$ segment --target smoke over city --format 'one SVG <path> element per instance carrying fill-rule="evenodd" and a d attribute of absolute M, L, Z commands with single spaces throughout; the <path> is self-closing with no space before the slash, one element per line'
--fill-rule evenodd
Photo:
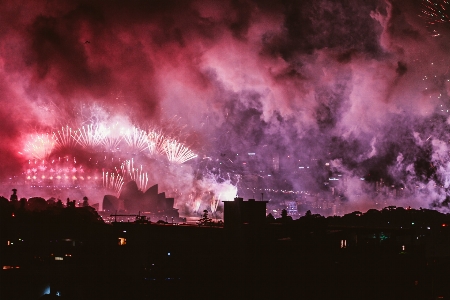
<path fill-rule="evenodd" d="M 144 129 L 155 128 L 182 141 L 198 156 L 180 166 L 152 164 L 151 184 L 160 183 L 164 188 L 178 191 L 177 205 L 205 197 L 205 191 L 221 197 L 230 192 L 257 198 L 265 189 L 312 193 L 331 193 L 351 209 L 368 210 L 374 202 L 381 202 L 381 189 L 396 190 L 395 194 L 384 193 L 390 204 L 432 207 L 447 211 L 449 203 L 450 77 L 450 37 L 450 21 L 432 22 L 437 19 L 421 1 L 299 1 L 163 1 L 5 1 L 0 12 L 0 94 L 3 104 L 0 108 L 1 126 L 0 177 L 6 181 L 13 175 L 21 176 L 29 159 L 22 151 L 31 134 L 51 133 L 65 126 L 79 127 L 100 122 L 128 124 Z M 331 188 L 333 179 L 342 181 Z M 81 156 L 86 153 L 70 153 Z"/>

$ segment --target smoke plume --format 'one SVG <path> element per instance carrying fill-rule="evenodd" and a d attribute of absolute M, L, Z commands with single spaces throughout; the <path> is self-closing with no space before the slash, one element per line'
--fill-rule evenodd
<path fill-rule="evenodd" d="M 325 182 L 337 174 L 346 179 L 344 186 L 337 187 L 340 201 L 358 204 L 352 207 L 369 207 L 372 202 L 380 202 L 376 187 L 404 192 L 397 194 L 398 203 L 445 209 L 448 204 L 450 163 L 448 158 L 449 124 L 450 60 L 448 56 L 450 22 L 432 28 L 423 17 L 419 1 L 385 0 L 304 1 L 298 0 L 276 1 L 237 0 L 221 1 L 51 1 L 5 1 L 0 12 L 0 64 L 1 128 L 0 175 L 4 181 L 14 175 L 21 176 L 27 158 L 23 156 L 24 141 L 32 134 L 52 132 L 66 125 L 79 126 L 100 121 L 114 122 L 119 119 L 145 129 L 151 124 L 180 136 L 200 156 L 184 168 L 174 171 L 157 169 L 151 179 L 173 189 L 176 182 L 188 201 L 186 193 L 197 194 L 199 188 L 212 185 L 203 181 L 202 170 L 221 175 L 218 184 L 229 180 L 238 186 L 237 194 L 252 196 L 257 186 L 274 190 L 322 192 L 330 188 Z"/>

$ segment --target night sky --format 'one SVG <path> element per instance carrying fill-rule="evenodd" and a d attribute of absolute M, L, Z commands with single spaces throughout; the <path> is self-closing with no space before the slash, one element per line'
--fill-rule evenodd
<path fill-rule="evenodd" d="M 5 181 L 13 174 L 21 174 L 29 157 L 23 150 L 31 135 L 52 132 L 66 125 L 74 127 L 101 122 L 122 122 L 145 128 L 151 126 L 176 133 L 198 156 L 197 160 L 254 152 L 268 158 L 260 169 L 270 169 L 274 155 L 281 158 L 291 156 L 300 161 L 318 160 L 320 164 L 329 163 L 330 171 L 347 177 L 346 201 L 356 205 L 365 198 L 361 191 L 382 178 L 388 185 L 421 191 L 398 201 L 414 206 L 435 207 L 445 210 L 449 201 L 450 169 L 448 143 L 450 139 L 450 55 L 450 7 L 442 1 L 378 1 L 374 0 L 310 1 L 291 0 L 281 1 L 91 1 L 3 1 L 0 13 L 0 139 L 0 176 Z M 153 178 L 154 183 L 174 180 L 185 197 L 193 190 L 206 189 L 218 194 L 218 187 L 201 176 L 191 164 L 163 172 Z M 285 165 L 282 180 L 290 189 L 320 191 L 323 187 L 323 176 L 311 174 L 311 180 L 299 180 Z M 442 4 L 441 13 L 434 15 L 436 4 Z M 224 179 L 232 166 L 221 172 Z"/>

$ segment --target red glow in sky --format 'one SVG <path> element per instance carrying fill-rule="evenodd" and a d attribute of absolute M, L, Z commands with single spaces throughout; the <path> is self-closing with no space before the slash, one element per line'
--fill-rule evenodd
<path fill-rule="evenodd" d="M 51 132 L 66 125 L 79 126 L 100 121 L 120 121 L 144 127 L 150 124 L 167 128 L 167 120 L 175 120 L 183 130 L 186 140 L 200 155 L 213 156 L 222 153 L 254 152 L 256 148 L 266 156 L 294 154 L 300 159 L 317 158 L 329 162 L 333 170 L 348 177 L 348 199 L 360 188 L 360 178 L 370 173 L 391 183 L 410 187 L 418 185 L 429 191 L 426 201 L 441 203 L 447 196 L 448 181 L 446 175 L 450 167 L 448 159 L 450 92 L 449 26 L 440 24 L 437 38 L 421 15 L 421 6 L 414 1 L 293 1 L 272 1 L 75 1 L 5 1 L 0 12 L 0 98 L 4 104 L 0 108 L 1 128 L 0 175 L 4 178 L 21 169 L 24 159 L 20 154 L 29 135 Z M 293 188 L 305 188 L 306 184 L 286 175 Z M 315 179 L 318 187 L 323 182 L 319 175 Z M 435 169 L 425 168 L 432 162 Z"/>

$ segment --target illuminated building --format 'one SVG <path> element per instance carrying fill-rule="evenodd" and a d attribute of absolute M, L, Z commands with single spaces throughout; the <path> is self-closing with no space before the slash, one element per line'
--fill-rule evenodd
<path fill-rule="evenodd" d="M 286 204 L 286 208 L 288 215 L 297 215 L 298 213 L 297 202 L 295 201 L 286 201 L 285 204 Z"/>

